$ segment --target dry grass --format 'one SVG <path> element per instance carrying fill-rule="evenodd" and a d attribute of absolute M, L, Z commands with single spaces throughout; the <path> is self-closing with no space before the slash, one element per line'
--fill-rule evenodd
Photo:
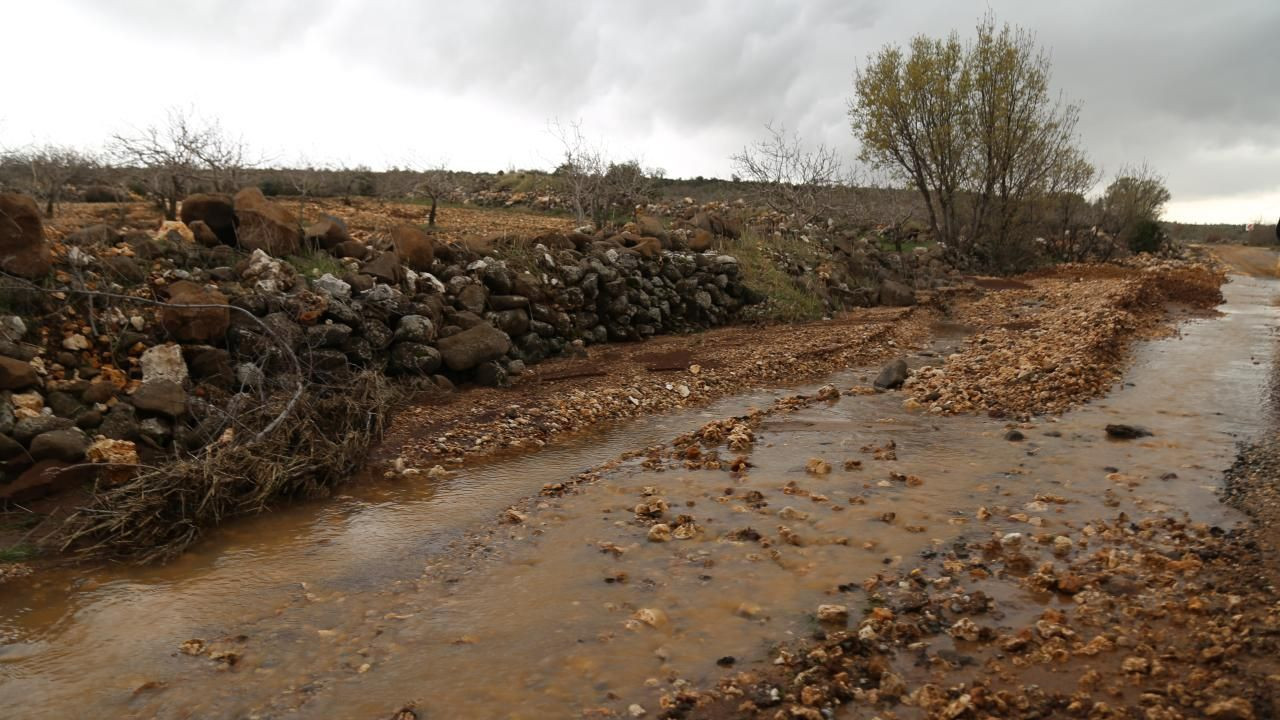
<path fill-rule="evenodd" d="M 143 470 L 119 486 L 98 489 L 89 504 L 71 515 L 58 532 L 62 548 L 87 556 L 126 557 L 144 563 L 172 558 L 196 541 L 204 530 L 228 518 L 260 512 L 279 499 L 325 496 L 333 486 L 347 478 L 365 459 L 369 447 L 383 435 L 395 397 L 385 377 L 371 371 L 355 376 L 347 386 L 327 390 L 319 389 L 294 407 L 287 417 L 258 440 L 213 446 L 198 456 Z M 267 426 L 285 410 L 288 397 L 281 397 L 240 417 L 240 424 L 252 430 Z"/>

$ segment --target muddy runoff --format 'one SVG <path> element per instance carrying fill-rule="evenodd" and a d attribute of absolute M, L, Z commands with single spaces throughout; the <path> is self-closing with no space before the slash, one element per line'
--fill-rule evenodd
<path fill-rule="evenodd" d="M 932 556 L 966 538 L 1055 532 L 1100 517 L 1168 513 L 1227 528 L 1240 519 L 1215 496 L 1236 444 L 1269 425 L 1273 280 L 1235 277 L 1219 314 L 1182 321 L 1177 336 L 1138 345 L 1124 383 L 1106 397 L 1069 414 L 1018 425 L 979 416 L 938 417 L 904 410 L 902 393 L 866 393 L 872 370 L 830 377 L 832 389 L 764 390 L 725 401 L 702 412 L 648 418 L 538 454 L 501 460 L 438 478 L 369 480 L 335 501 L 293 508 L 228 526 L 193 552 L 162 568 L 119 568 L 46 574 L 27 587 L 0 589 L 0 705 L 8 718 L 91 712 L 101 717 L 390 717 L 405 707 L 420 717 L 521 718 L 664 715 L 663 696 L 713 685 L 730 673 L 770 668 L 778 645 L 813 636 L 831 619 L 829 605 L 844 606 L 852 624 L 875 607 L 862 585 L 869 578 Z M 910 356 L 911 365 L 935 364 L 958 339 L 945 333 Z M 1010 593 L 1007 612 L 1033 614 L 1056 600 L 1029 593 Z M 1123 442 L 1106 438 L 1103 427 L 1119 423 L 1149 428 L 1153 435 Z M 713 426 L 703 442 L 670 442 L 719 418 L 736 418 Z"/>

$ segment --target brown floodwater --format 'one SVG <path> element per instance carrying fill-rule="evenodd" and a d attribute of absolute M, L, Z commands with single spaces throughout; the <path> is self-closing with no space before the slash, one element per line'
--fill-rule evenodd
<path fill-rule="evenodd" d="M 657 696 L 682 681 L 707 686 L 725 673 L 768 664 L 770 645 L 811 634 L 814 608 L 822 602 L 863 603 L 862 580 L 959 540 L 1029 527 L 1005 518 L 1014 512 L 1041 518 L 1045 530 L 1118 513 L 1184 512 L 1195 520 L 1230 526 L 1238 519 L 1215 499 L 1219 478 L 1241 442 L 1268 426 L 1276 282 L 1236 276 L 1218 316 L 1187 319 L 1177 337 L 1141 343 L 1124 382 L 1105 398 L 1056 419 L 1041 419 L 1022 429 L 1025 441 L 1007 441 L 1004 422 L 980 417 L 939 417 L 903 410 L 901 393 L 847 397 L 768 417 L 758 430 L 745 475 L 628 461 L 579 493 L 533 501 L 524 524 L 500 523 L 504 508 L 627 450 L 665 442 L 710 420 L 768 406 L 787 392 L 767 388 L 697 410 L 641 419 L 538 452 L 466 468 L 445 481 L 377 478 L 351 484 L 340 497 L 230 524 L 176 562 L 163 567 L 54 571 L 19 589 L 0 587 L 0 717 L 41 718 L 56 715 L 151 718 L 384 718 L 411 701 L 432 718 L 574 718 L 595 707 L 625 714 L 633 702 L 657 715 Z M 691 539 L 650 543 L 632 508 L 657 496 L 669 505 L 666 517 L 689 514 L 703 531 Z M 1108 441 L 1102 427 L 1115 421 L 1147 426 L 1155 436 L 1128 442 Z M 956 334 L 944 331 L 924 354 L 913 351 L 913 365 L 937 363 Z M 200 639 L 223 660 L 179 651 L 191 639 Z M 830 379 L 840 388 L 862 383 L 868 371 L 848 371 Z M 747 527 L 770 539 L 769 545 L 728 539 Z M 804 467 L 811 457 L 831 463 L 832 473 L 813 476 Z M 877 459 L 869 449 L 896 443 L 896 459 Z M 1035 504 L 1037 494 L 1067 497 L 1069 504 Z M 756 508 L 745 500 L 753 490 L 768 504 Z M 994 513 L 987 523 L 974 518 L 980 505 Z M 919 483 L 890 478 L 891 472 L 918 477 Z M 861 469 L 845 469 L 844 460 L 861 460 Z"/>

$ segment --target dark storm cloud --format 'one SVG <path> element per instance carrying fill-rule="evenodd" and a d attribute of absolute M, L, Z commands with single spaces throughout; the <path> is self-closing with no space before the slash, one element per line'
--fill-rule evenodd
<path fill-rule="evenodd" d="M 727 156 L 759 134 L 760 125 L 771 119 L 854 154 L 844 111 L 856 65 L 885 43 L 905 44 L 914 33 L 941 35 L 955 29 L 968 38 L 977 19 L 990 7 L 999 18 L 1031 29 L 1053 56 L 1056 87 L 1083 105 L 1081 133 L 1095 161 L 1111 173 L 1127 162 L 1147 161 L 1167 175 L 1175 196 L 1256 192 L 1280 187 L 1280 2 L 1264 0 L 1229 2 L 945 2 L 720 0 L 639 2 L 565 1 L 361 2 L 336 0 L 291 3 L 236 0 L 194 3 L 179 13 L 172 2 L 130 0 L 112 3 L 84 2 L 84 8 L 119 29 L 182 34 L 189 39 L 192 64 L 212 46 L 262 58 L 268 73 L 273 53 L 308 39 L 345 65 L 363 68 L 406 89 L 483 99 L 522 118 L 591 118 L 656 163 L 686 174 L 728 174 Z M 652 137 L 660 130 L 696 138 L 706 146 L 697 157 L 669 157 Z"/>

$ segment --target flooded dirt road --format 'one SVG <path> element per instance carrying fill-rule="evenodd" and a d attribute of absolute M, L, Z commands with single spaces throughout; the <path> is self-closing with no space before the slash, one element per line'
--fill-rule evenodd
<path fill-rule="evenodd" d="M 1275 280 L 1235 276 L 1217 316 L 1186 319 L 1178 336 L 1139 345 L 1123 386 L 1081 410 L 1012 428 L 1003 421 L 971 416 L 940 417 L 904 410 L 902 393 L 850 394 L 783 405 L 738 436 L 691 451 L 643 453 L 607 468 L 595 481 L 538 497 L 538 490 L 627 452 L 669 441 L 712 420 L 767 408 L 788 393 L 769 389 L 730 399 L 704 411 L 649 418 L 539 453 L 469 468 L 441 481 L 381 479 L 354 486 L 339 501 L 298 507 L 228 526 L 194 552 L 163 568 L 53 572 L 17 593 L 0 588 L 0 705 L 8 718 L 90 714 L 101 717 L 224 718 L 258 717 L 383 718 L 412 703 L 424 717 L 531 718 L 660 714 L 659 696 L 683 687 L 709 687 L 727 672 L 769 667 L 774 644 L 813 634 L 817 606 L 838 601 L 857 615 L 869 610 L 862 581 L 971 536 L 1056 530 L 1122 511 L 1134 518 L 1164 511 L 1229 528 L 1239 517 L 1217 501 L 1218 480 L 1235 455 L 1235 444 L 1271 426 Z M 1108 440 L 1102 429 L 1113 422 L 1144 426 L 1154 435 L 1130 441 Z M 946 334 L 910 359 L 913 365 L 936 363 L 957 338 Z M 867 384 L 868 370 L 830 378 L 841 390 Z M 1037 612 L 1042 598 L 1014 596 L 1006 612 Z"/>

